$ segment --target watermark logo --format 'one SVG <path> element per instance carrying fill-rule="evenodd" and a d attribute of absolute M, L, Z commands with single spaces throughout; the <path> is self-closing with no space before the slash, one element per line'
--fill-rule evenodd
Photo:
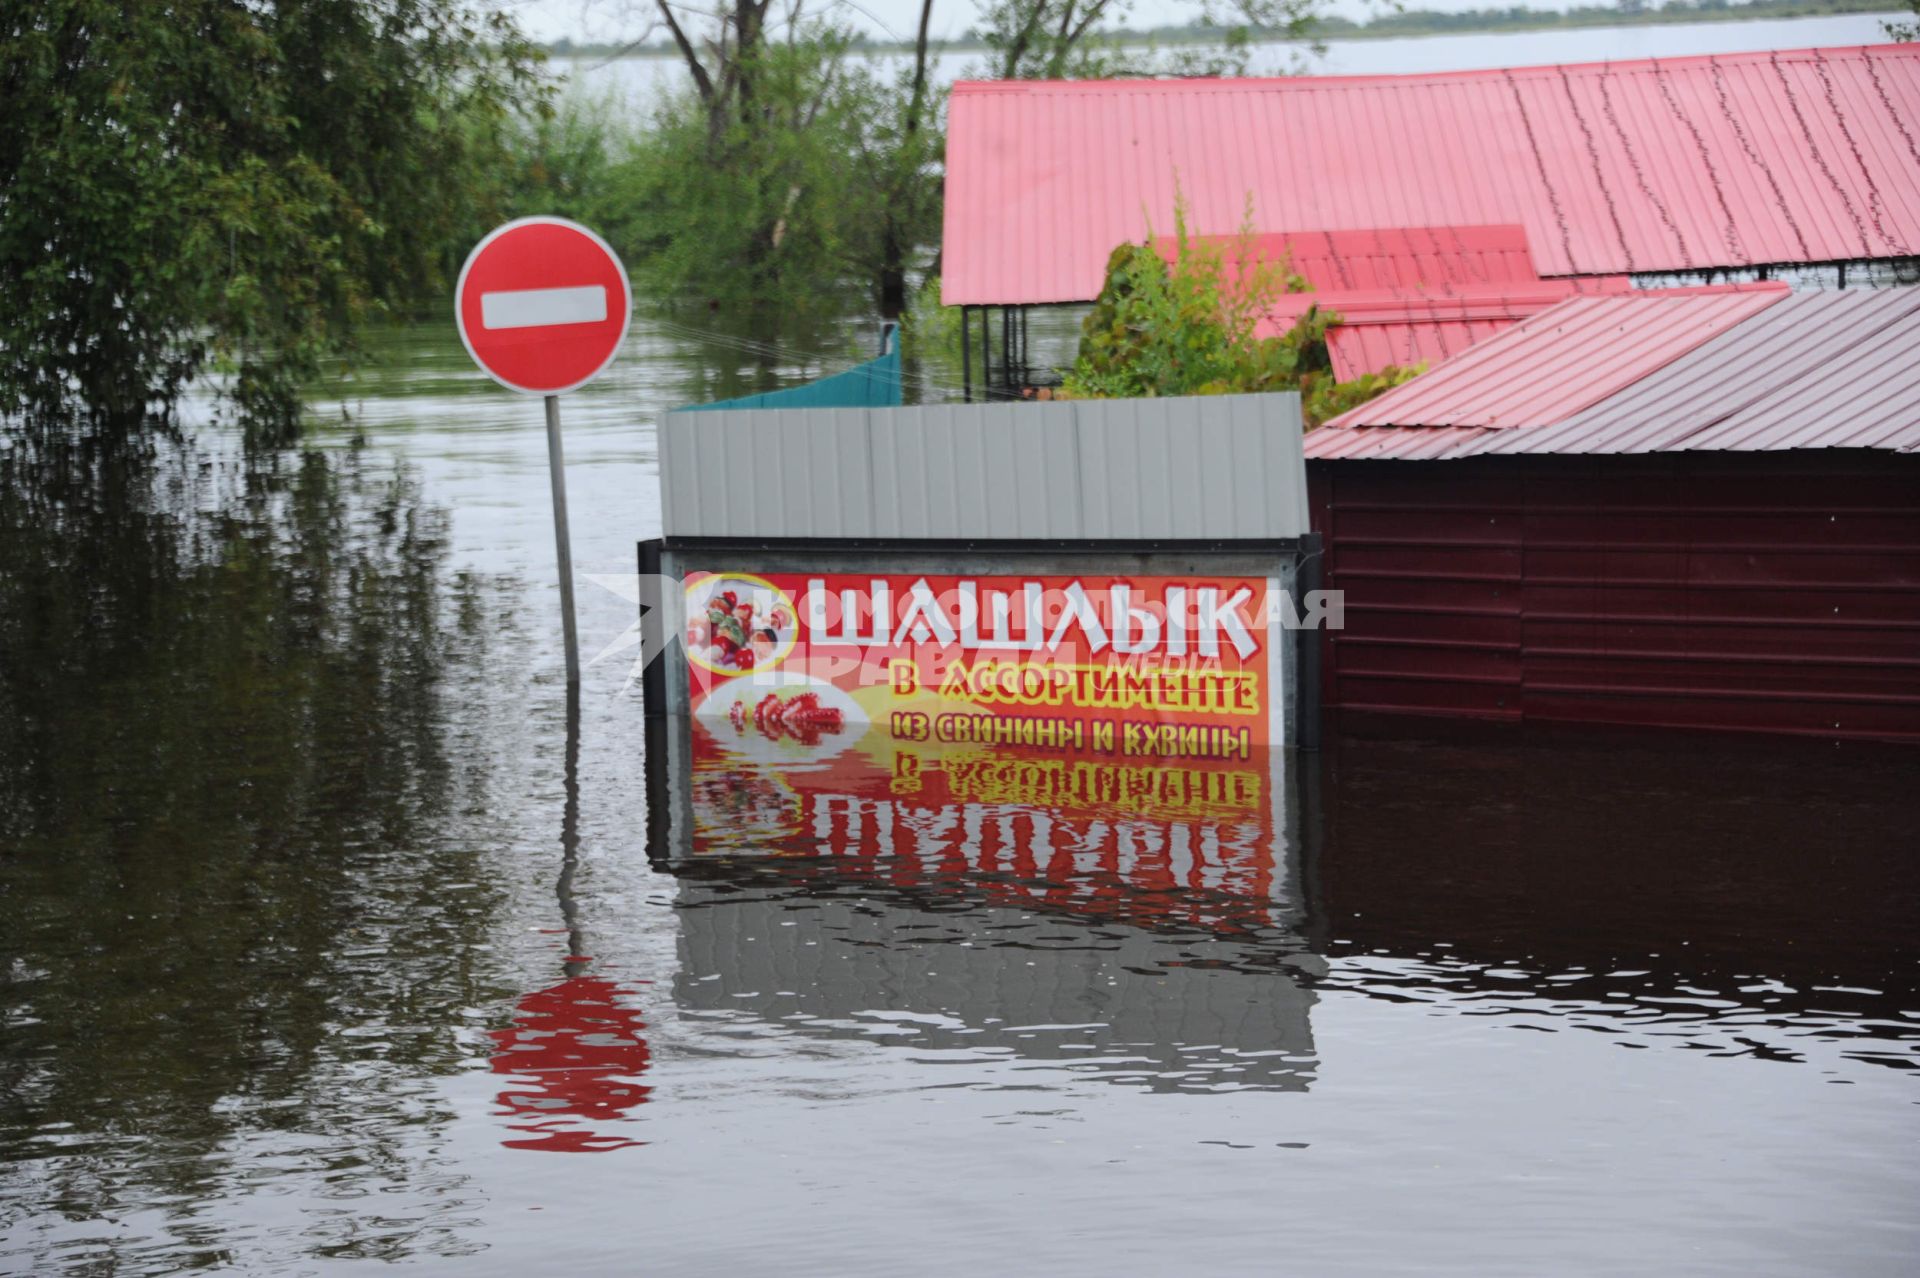
<path fill-rule="evenodd" d="M 753 573 L 723 572 L 690 575 L 584 574 L 588 580 L 634 606 L 633 620 L 586 664 L 590 667 L 625 657 L 629 663 L 625 687 L 630 687 L 675 644 L 684 644 L 689 665 L 721 680 L 776 671 L 799 647 L 852 669 L 889 670 L 903 648 L 929 647 L 956 661 L 1098 661 L 1117 667 L 1195 670 L 1254 659 L 1277 632 L 1344 628 L 1344 591 L 1310 590 L 1301 597 L 1270 585 L 1158 578 L 1132 580 L 1063 578 L 882 576 L 807 577 L 786 585 Z"/>

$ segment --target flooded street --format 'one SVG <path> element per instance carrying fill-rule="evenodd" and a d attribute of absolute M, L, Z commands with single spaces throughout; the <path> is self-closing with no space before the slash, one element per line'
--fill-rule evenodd
<path fill-rule="evenodd" d="M 1537 1274 L 1561 1273 L 1910 1274 L 1920 1249 L 1920 879 L 1913 857 L 1920 755 L 1848 744 L 1492 734 L 1425 740 L 1338 733 L 1320 755 L 1111 776 L 1018 756 L 903 754 L 866 740 L 806 762 L 718 753 L 684 722 L 650 735 L 630 673 L 635 541 L 660 531 L 654 424 L 663 409 L 740 389 L 760 351 L 637 318 L 621 363 L 564 407 L 585 680 L 572 722 L 563 682 L 541 409 L 484 381 L 444 325 L 399 334 L 343 423 L 271 468 L 162 449 L 132 504 L 8 500 L 0 520 L 0 1271 L 317 1273 L 372 1259 L 464 1272 Z M 844 368 L 868 352 L 825 347 L 805 375 Z"/>

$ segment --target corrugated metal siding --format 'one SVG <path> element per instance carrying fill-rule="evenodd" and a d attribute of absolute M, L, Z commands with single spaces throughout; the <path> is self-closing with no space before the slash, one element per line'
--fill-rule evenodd
<path fill-rule="evenodd" d="M 1332 635 L 1324 691 L 1328 705 L 1359 710 L 1501 719 L 1633 724 L 1920 741 L 1920 457 L 1836 451 L 1822 454 L 1693 454 L 1591 458 L 1482 458 L 1438 464 L 1314 463 L 1316 517 L 1328 540 L 1327 585 L 1346 591 L 1346 630 Z"/>
<path fill-rule="evenodd" d="M 887 409 L 736 410 L 668 414 L 660 434 L 666 536 L 1024 540 L 1288 539 L 1308 531 L 1298 395 L 1280 394 Z"/>
<path fill-rule="evenodd" d="M 1301 77 L 1274 80 L 958 83 L 951 95 L 942 295 L 949 304 L 1021 304 L 1092 300 L 1113 247 L 1171 226 L 1177 184 L 1196 234 L 1229 234 L 1239 227 L 1250 195 L 1259 226 L 1362 230 L 1377 227 L 1521 224 L 1542 275 L 1593 275 L 1913 256 L 1920 244 L 1920 45 L 1878 46 L 1409 76 Z"/>

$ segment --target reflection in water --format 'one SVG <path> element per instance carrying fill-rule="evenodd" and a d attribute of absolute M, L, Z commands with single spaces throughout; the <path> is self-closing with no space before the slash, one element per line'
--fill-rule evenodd
<path fill-rule="evenodd" d="M 643 1143 L 631 1138 L 599 1132 L 594 1125 L 616 1120 L 647 1100 L 650 1089 L 630 1080 L 647 1069 L 651 1058 L 640 1013 L 625 1005 L 630 992 L 609 980 L 588 976 L 572 976 L 549 988 L 525 996 L 516 1003 L 513 1027 L 489 1032 L 498 1048 L 490 1063 L 494 1072 L 514 1075 L 513 1084 L 496 1098 L 513 1131 L 526 1135 L 501 1142 L 509 1148 L 570 1152 L 600 1152 Z"/>
<path fill-rule="evenodd" d="M 1724 1056 L 1801 1062 L 1810 1043 L 1840 1044 L 1847 1060 L 1913 1070 L 1920 1036 L 1920 974 L 1913 921 L 1920 913 L 1920 882 L 1912 858 L 1918 764 L 1911 750 L 1647 736 L 1466 734 L 1439 741 L 1337 739 L 1314 777 L 1325 815 L 1309 826 L 1315 911 L 1340 983 L 1378 996 L 1413 999 L 1538 1030 L 1585 1030 L 1611 1035 L 1625 1048 L 1675 1047 Z"/>
<path fill-rule="evenodd" d="M 897 746 L 879 729 L 810 746 L 788 741 L 787 756 L 774 761 L 729 750 L 726 725 L 678 722 L 666 728 L 664 748 L 651 751 L 671 822 L 655 852 L 680 877 L 681 967 L 673 992 L 682 1010 L 772 1018 L 814 1034 L 1073 1062 L 1073 1069 L 1154 1090 L 1305 1089 L 1316 1067 L 1305 978 L 1322 969 L 1299 939 L 1296 857 L 1283 756 L 1259 752 L 1254 761 L 1140 765 L 1092 755 L 998 748 Z"/>
<path fill-rule="evenodd" d="M 589 963 L 575 890 L 580 851 L 579 814 L 580 688 L 568 685 L 561 871 L 555 888 L 568 942 L 561 983 L 522 997 L 516 1004 L 512 1027 L 488 1032 L 497 1047 L 490 1063 L 494 1073 L 514 1075 L 513 1085 L 496 1098 L 512 1130 L 526 1135 L 501 1142 L 507 1147 L 562 1152 L 601 1152 L 644 1143 L 628 1137 L 598 1132 L 594 1124 L 617 1120 L 647 1100 L 651 1089 L 631 1081 L 649 1067 L 650 1051 L 643 1033 L 646 1024 L 630 1005 L 633 992 L 608 980 L 584 974 Z"/>
<path fill-rule="evenodd" d="M 894 744 L 882 731 L 771 756 L 732 749 L 724 722 L 668 725 L 650 754 L 664 826 L 652 834 L 656 859 L 682 880 L 679 1007 L 909 1046 L 975 1048 L 1059 1061 L 1154 1090 L 1306 1086 L 1317 1070 L 1308 1012 L 1334 990 L 1537 1031 L 1600 1032 L 1624 1048 L 1670 1048 L 1778 1062 L 1806 1061 L 1809 1040 L 1840 1046 L 1844 1060 L 1912 1070 L 1920 994 L 1911 923 L 1918 902 L 1909 857 L 1913 763 L 1905 753 L 1856 750 L 1835 759 L 1770 743 L 1699 750 L 1686 741 L 1489 738 L 1437 742 L 1339 740 L 1324 758 L 1166 767 L 1061 753 Z"/>
<path fill-rule="evenodd" d="M 0 453 L 0 926 L 7 966 L 0 988 L 0 1145 L 15 1162 L 0 1165 L 0 1200 L 94 1222 L 109 1203 L 200 1202 L 258 1168 L 233 1159 L 237 1136 L 275 1134 L 303 1156 L 362 1169 L 355 1194 L 423 1175 L 417 1125 L 447 1116 L 431 1079 L 459 1068 L 466 1053 L 440 1008 L 484 1004 L 492 995 L 474 950 L 497 908 L 497 889 L 474 872 L 471 848 L 446 837 L 447 820 L 485 779 L 473 760 L 456 770 L 446 753 L 449 675 L 482 653 L 484 589 L 445 574 L 442 519 L 402 477 L 351 454 L 218 459 L 164 445 L 152 452 L 89 458 L 19 449 Z M 329 1240 L 349 1254 L 397 1255 L 452 1246 L 445 1215 L 431 1211 L 371 1235 L 345 1226 Z M 154 1267 L 218 1256 L 203 1234 L 184 1228 Z"/>
<path fill-rule="evenodd" d="M 739 1273 L 776 1254 L 806 1272 L 1250 1272 L 1283 1255 L 1310 1273 L 1907 1273 L 1919 1239 L 1910 1205 L 1920 1191 L 1920 878 L 1913 866 L 1916 755 L 1801 743 L 1496 735 L 1415 741 L 1336 738 L 1324 756 L 1212 769 L 1132 769 L 1057 755 L 957 755 L 785 741 L 751 762 L 648 739 L 616 663 L 588 668 L 580 732 L 563 731 L 544 446 L 535 414 L 486 390 L 452 334 L 415 331 L 360 424 L 412 462 L 401 475 L 335 434 L 332 451 L 242 464 L 185 454 L 0 461 L 0 1272 L 316 1272 L 374 1257 L 477 1272 L 619 1272 L 638 1246 L 666 1273 Z M 627 572 L 654 485 L 645 412 L 689 395 L 674 345 L 638 321 L 630 355 L 568 411 L 580 566 Z M 596 589 L 581 595 L 583 635 L 621 633 L 632 605 Z"/>

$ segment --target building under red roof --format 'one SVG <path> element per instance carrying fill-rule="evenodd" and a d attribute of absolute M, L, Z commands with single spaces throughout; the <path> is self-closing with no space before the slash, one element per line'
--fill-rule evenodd
<path fill-rule="evenodd" d="M 1256 332 L 1268 337 L 1295 324 L 1311 307 L 1338 315 L 1340 322 L 1328 332 L 1329 353 L 1337 376 L 1343 380 L 1389 367 L 1437 363 L 1524 318 L 1581 292 L 1625 292 L 1633 286 L 1627 275 L 1543 280 L 1534 268 L 1523 226 L 1424 227 L 1197 237 L 1195 241 L 1220 248 L 1231 272 L 1242 254 L 1259 261 L 1281 262 L 1308 283 L 1311 291 L 1284 295 Z M 1170 261 L 1178 250 L 1172 237 L 1160 237 L 1155 246 Z"/>
<path fill-rule="evenodd" d="M 1456 289 L 1537 283 L 1541 278 L 1533 262 L 1524 226 L 1509 225 L 1428 226 L 1254 234 L 1243 239 L 1246 254 L 1262 261 L 1285 260 L 1292 271 L 1306 278 L 1316 293 L 1345 295 L 1394 290 L 1419 290 L 1444 294 Z M 1197 237 L 1235 254 L 1241 250 L 1242 238 L 1236 235 Z M 1174 240 L 1161 236 L 1155 246 L 1171 259 Z"/>
<path fill-rule="evenodd" d="M 1180 81 L 962 82 L 952 89 L 946 168 L 942 299 L 951 306 L 1015 306 L 1092 300 L 1113 247 L 1171 229 L 1177 190 L 1196 234 L 1229 234 L 1240 226 L 1250 201 L 1257 227 L 1350 229 L 1520 225 L 1542 276 L 1647 274 L 1909 259 L 1920 254 L 1920 45 L 1886 45 L 1419 75 Z"/>
<path fill-rule="evenodd" d="M 1683 296 L 1646 293 L 1568 299 L 1309 434 L 1306 445 L 1316 528 L 1327 539 L 1327 585 L 1345 591 L 1345 629 L 1331 634 L 1323 693 L 1328 706 L 1349 711 L 1729 729 L 1920 741 L 1920 329 L 1920 288 L 1793 293 L 1748 290 Z"/>
<path fill-rule="evenodd" d="M 1487 338 L 1580 292 L 1566 280 L 1553 280 L 1532 285 L 1466 290 L 1437 298 L 1405 290 L 1376 295 L 1354 294 L 1329 298 L 1321 303 L 1340 316 L 1340 323 L 1327 331 L 1329 354 L 1336 377 L 1343 381 L 1390 367 L 1435 366 Z M 1631 286 L 1622 280 L 1608 291 L 1626 292 Z M 1286 317 L 1278 314 L 1273 329 Z"/>

